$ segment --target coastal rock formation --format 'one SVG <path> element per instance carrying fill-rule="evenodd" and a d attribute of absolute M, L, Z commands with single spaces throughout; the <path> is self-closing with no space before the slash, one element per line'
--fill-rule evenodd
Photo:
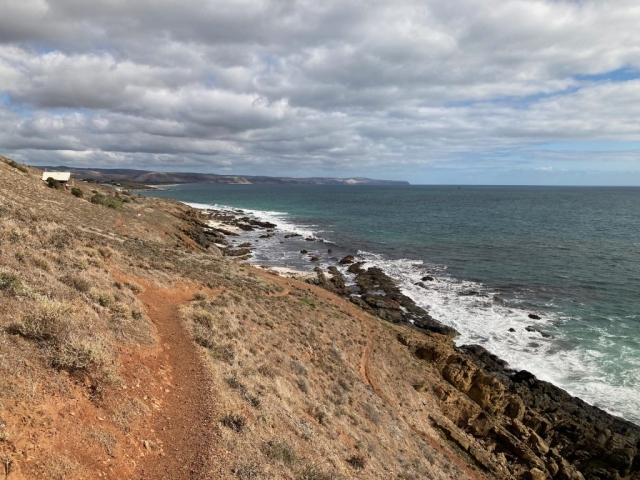
<path fill-rule="evenodd" d="M 529 372 L 510 370 L 505 362 L 478 345 L 458 347 L 447 337 L 436 334 L 429 334 L 419 341 L 411 341 L 401 335 L 397 339 L 412 350 L 415 356 L 435 368 L 451 387 L 435 386 L 433 391 L 440 400 L 441 412 L 453 425 L 441 421 L 435 423 L 464 450 L 500 478 L 540 479 L 553 478 L 570 480 L 593 479 L 640 479 L 640 427 L 589 405 L 552 384 L 539 380 Z M 473 439 L 482 446 L 484 451 L 469 448 Z"/>
<path fill-rule="evenodd" d="M 339 295 L 348 296 L 352 293 L 350 287 L 346 286 L 344 277 L 340 271 L 334 266 L 330 266 L 328 269 L 332 276 L 331 281 L 335 290 Z"/>
<path fill-rule="evenodd" d="M 250 254 L 251 250 L 247 248 L 232 249 L 228 248 L 224 250 L 224 255 L 227 256 L 238 257 L 242 257 Z"/>
<path fill-rule="evenodd" d="M 351 264 L 355 262 L 355 257 L 352 255 L 348 255 L 341 259 L 339 263 L 343 265 Z"/>
<path fill-rule="evenodd" d="M 182 232 L 199 246 L 202 248 L 207 249 L 211 248 L 212 243 L 207 234 L 208 227 L 204 221 L 204 216 L 197 210 L 191 209 L 185 212 L 181 212 L 180 217 L 183 221 Z"/>
<path fill-rule="evenodd" d="M 366 270 L 361 268 L 362 263 L 355 263 L 350 266 L 349 271 L 356 275 L 355 282 L 360 289 L 361 297 L 352 297 L 351 301 L 368 311 L 387 321 L 394 323 L 406 322 L 419 329 L 430 332 L 435 332 L 454 337 L 459 333 L 453 328 L 445 325 L 433 318 L 430 314 L 401 292 L 394 280 L 387 275 L 379 267 L 371 267 Z"/>

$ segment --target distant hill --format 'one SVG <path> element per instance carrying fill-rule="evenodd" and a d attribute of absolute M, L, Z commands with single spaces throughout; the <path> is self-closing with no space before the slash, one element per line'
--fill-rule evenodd
<path fill-rule="evenodd" d="M 70 171 L 77 178 L 87 180 L 108 182 L 122 180 L 143 184 L 154 185 L 197 183 L 240 184 L 313 185 L 410 185 L 405 181 L 379 180 L 359 177 L 347 178 L 314 177 L 306 178 L 259 176 L 244 176 L 173 172 L 160 172 L 130 169 L 75 168 L 64 166 L 48 167 L 38 167 L 45 169 Z"/>

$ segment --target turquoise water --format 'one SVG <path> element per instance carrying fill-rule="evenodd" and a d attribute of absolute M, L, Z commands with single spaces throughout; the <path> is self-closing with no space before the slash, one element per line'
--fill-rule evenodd
<path fill-rule="evenodd" d="M 611 412 L 640 424 L 640 188 L 623 188 L 384 186 L 354 186 L 183 185 L 152 193 L 198 204 L 220 205 L 253 210 L 256 216 L 272 218 L 286 230 L 311 234 L 330 244 L 278 237 L 257 243 L 256 263 L 283 263 L 299 268 L 311 268 L 299 254 L 300 246 L 319 253 L 325 266 L 332 263 L 342 254 L 354 253 L 370 263 L 381 266 L 402 285 L 406 293 L 438 319 L 457 328 L 462 335 L 459 343 L 479 343 L 517 367 L 526 369 Z M 415 285 L 425 273 L 437 278 L 425 288 Z M 524 328 L 531 325 L 553 336 L 548 338 Z M 540 321 L 528 318 L 529 312 L 541 315 Z M 459 295 L 471 289 L 480 295 Z M 334 255 L 327 255 L 327 247 L 334 250 Z"/>

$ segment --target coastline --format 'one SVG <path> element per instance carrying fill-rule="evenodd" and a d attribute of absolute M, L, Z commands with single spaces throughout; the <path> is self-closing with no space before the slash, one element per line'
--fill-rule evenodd
<path fill-rule="evenodd" d="M 378 267 L 370 267 L 350 255 L 324 269 L 316 265 L 311 272 L 282 266 L 256 266 L 270 273 L 314 284 L 348 300 L 359 308 L 392 324 L 410 326 L 418 335 L 398 335 L 398 341 L 404 345 L 417 357 L 435 369 L 455 390 L 435 392 L 442 402 L 442 413 L 454 426 L 431 419 L 451 440 L 499 477 L 500 473 L 487 458 L 499 450 L 508 462 L 521 463 L 529 468 L 522 478 L 565 478 L 569 479 L 594 478 L 624 478 L 640 471 L 640 457 L 638 453 L 640 442 L 640 426 L 588 403 L 553 384 L 539 379 L 529 371 L 512 369 L 509 364 L 479 345 L 456 345 L 453 340 L 459 335 L 456 330 L 439 322 L 417 305 L 397 287 L 396 282 Z M 278 226 L 274 222 L 251 219 L 246 210 L 234 209 L 218 210 L 208 207 L 200 212 L 217 220 L 208 223 L 205 232 L 219 239 L 222 231 L 234 230 L 231 241 L 224 239 L 223 255 L 251 263 L 252 253 L 256 247 L 247 241 L 243 233 L 256 231 L 263 232 L 257 238 L 272 238 Z M 487 452 L 471 451 L 465 434 L 487 446 Z M 303 237 L 305 241 L 325 243 L 323 239 L 294 233 L 283 238 Z M 318 262 L 316 257 L 303 248 L 299 254 L 307 256 L 310 266 Z M 427 387 L 422 384 L 416 384 L 417 391 Z M 425 277 L 424 283 L 434 279 Z M 570 452 L 562 453 L 570 445 Z"/>
<path fill-rule="evenodd" d="M 3 357 L 0 367 L 0 455 L 8 478 L 62 478 L 58 466 L 65 465 L 64 478 L 182 477 L 187 471 L 201 479 L 266 478 L 401 479 L 440 478 L 444 480 L 580 478 L 637 479 L 640 472 L 640 428 L 589 405 L 526 372 L 510 370 L 501 360 L 478 346 L 457 346 L 451 337 L 406 323 L 419 313 L 382 271 L 339 255 L 340 267 L 312 260 L 313 253 L 337 247 L 317 239 L 294 236 L 295 227 L 279 228 L 274 218 L 253 219 L 247 212 L 218 213 L 243 232 L 227 236 L 206 223 L 212 217 L 178 202 L 122 193 L 129 200 L 117 209 L 88 201 L 95 188 L 115 198 L 120 194 L 78 181 L 83 197 L 42 185 L 40 171 L 22 172 L 0 162 L 0 168 L 10 180 L 0 194 L 3 206 L 0 284 Z M 254 247 L 247 239 L 255 238 L 267 245 L 300 246 L 295 253 L 316 275 L 306 281 L 280 276 L 245 264 Z M 33 206 L 49 204 L 46 216 Z M 296 269 L 279 271 L 296 276 Z M 216 244 L 225 246 L 226 259 Z"/>

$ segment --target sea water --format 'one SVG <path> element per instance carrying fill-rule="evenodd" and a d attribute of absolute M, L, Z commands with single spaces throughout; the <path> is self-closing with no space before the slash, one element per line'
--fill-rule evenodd
<path fill-rule="evenodd" d="M 240 208 L 255 216 L 273 221 L 280 227 L 275 237 L 259 240 L 257 231 L 250 239 L 257 248 L 252 263 L 310 269 L 316 266 L 300 253 L 301 248 L 317 254 L 325 267 L 334 264 L 343 255 L 354 254 L 370 266 L 378 266 L 398 281 L 404 292 L 441 322 L 453 326 L 461 333 L 458 344 L 480 344 L 506 361 L 514 368 L 527 370 L 596 406 L 640 424 L 640 188 L 445 186 L 333 186 L 199 185 L 172 186 L 151 195 L 174 198 L 202 207 L 211 206 Z M 301 233 L 303 237 L 284 239 L 284 233 Z M 417 285 L 426 274 L 435 278 Z M 540 316 L 539 321 L 529 318 L 530 312 Z"/>

